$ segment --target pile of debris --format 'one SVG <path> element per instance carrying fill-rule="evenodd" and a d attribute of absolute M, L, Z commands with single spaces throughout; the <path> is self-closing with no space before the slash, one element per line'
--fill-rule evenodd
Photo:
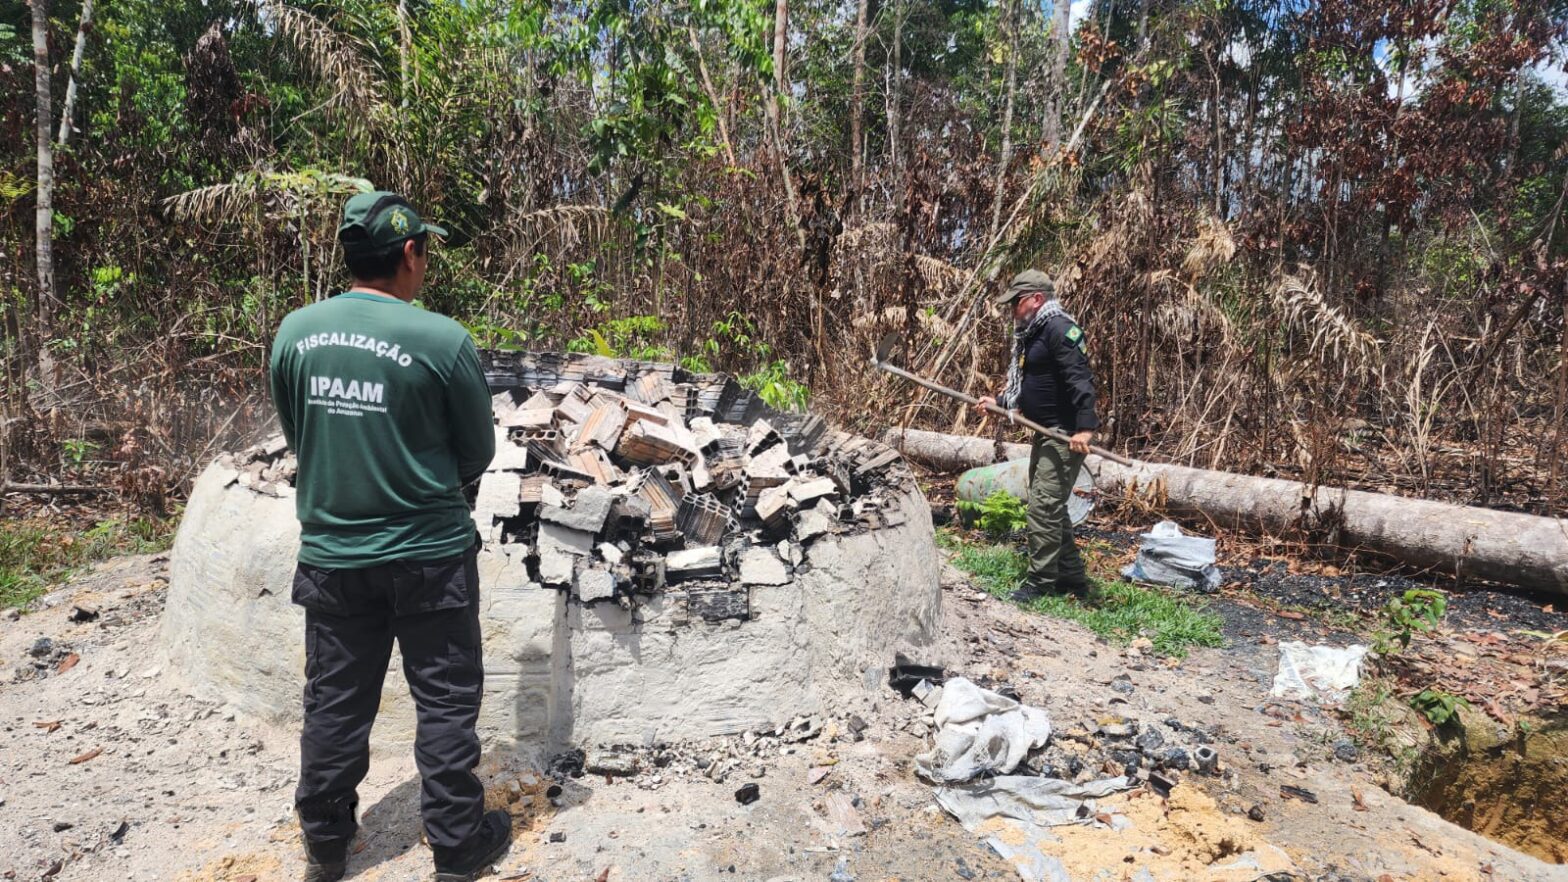
<path fill-rule="evenodd" d="M 666 364 L 536 355 L 498 366 L 492 355 L 489 371 L 497 433 L 497 455 L 478 485 L 474 517 L 487 544 L 528 567 L 529 581 L 568 592 L 583 604 L 612 600 L 630 608 L 636 595 L 678 594 L 690 616 L 710 621 L 750 618 L 750 588 L 786 585 L 807 568 L 805 547 L 824 536 L 901 524 L 904 516 L 884 487 L 903 487 L 911 479 L 897 452 L 877 442 L 832 430 L 816 414 L 774 411 L 727 376 L 691 376 Z"/>
<path fill-rule="evenodd" d="M 677 594 L 690 617 L 710 621 L 750 619 L 750 588 L 787 585 L 809 569 L 805 547 L 823 537 L 903 524 L 898 497 L 914 480 L 897 451 L 878 442 L 830 429 L 817 414 L 778 411 L 725 375 L 694 375 L 670 365 L 576 355 L 484 352 L 482 356 L 492 391 L 497 454 L 472 493 L 475 520 L 488 550 L 527 567 L 528 582 L 565 591 L 583 603 L 614 601 L 630 609 L 637 595 Z M 219 459 L 231 473 L 227 481 L 271 497 L 292 497 L 297 464 L 280 437 Z"/>
<path fill-rule="evenodd" d="M 281 434 L 264 442 L 237 452 L 225 453 L 219 456 L 217 464 L 231 472 L 224 486 L 237 484 L 259 494 L 281 498 L 294 496 L 293 486 L 297 472 L 297 461 L 287 450 L 286 442 Z"/>

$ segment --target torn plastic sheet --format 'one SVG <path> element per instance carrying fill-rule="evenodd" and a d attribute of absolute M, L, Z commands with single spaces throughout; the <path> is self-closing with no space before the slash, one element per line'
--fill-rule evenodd
<path fill-rule="evenodd" d="M 1132 788 L 1133 782 L 1124 776 L 1078 784 L 1067 780 L 1029 776 L 1002 776 L 988 780 L 935 788 L 934 795 L 939 805 L 960 821 L 967 831 L 982 837 L 993 851 L 1015 868 L 1023 882 L 1073 882 L 1058 858 L 1047 853 L 1045 846 L 1060 841 L 1049 831 L 1052 826 L 1094 823 L 1099 812 L 1093 800 Z M 1130 823 L 1123 815 L 1111 814 L 1111 829 L 1125 829 Z"/>
<path fill-rule="evenodd" d="M 1368 650 L 1367 646 L 1358 644 L 1342 647 L 1323 645 L 1308 645 L 1300 641 L 1282 641 L 1279 645 L 1280 654 L 1279 665 L 1271 692 L 1274 697 L 1306 701 L 1312 700 L 1331 705 L 1342 704 L 1360 680 L 1361 667 Z"/>
<path fill-rule="evenodd" d="M 923 778 L 939 785 L 967 781 L 983 774 L 1005 774 L 1014 770 L 1030 751 L 1044 746 L 1052 732 L 1049 716 L 1043 711 L 981 688 L 965 678 L 952 678 L 944 685 L 933 715 L 938 731 L 932 750 L 915 758 L 916 769 Z"/>
<path fill-rule="evenodd" d="M 1184 534 L 1175 522 L 1166 520 L 1157 524 L 1141 537 L 1135 561 L 1122 570 L 1122 576 L 1134 581 L 1165 585 L 1211 593 L 1219 589 L 1221 577 L 1216 565 L 1216 539 Z"/>

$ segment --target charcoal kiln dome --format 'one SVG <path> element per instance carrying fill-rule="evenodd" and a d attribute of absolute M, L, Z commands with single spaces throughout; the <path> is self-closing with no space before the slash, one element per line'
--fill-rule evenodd
<path fill-rule="evenodd" d="M 938 567 L 928 506 L 905 462 L 888 446 L 832 429 L 816 414 L 778 411 L 723 375 L 694 375 L 669 365 L 577 355 L 485 352 L 482 357 L 493 394 L 497 455 L 474 492 L 474 519 L 485 544 L 479 558 L 486 681 L 480 733 L 491 743 L 511 741 L 545 751 L 567 744 L 639 743 L 735 733 L 830 709 L 836 695 L 876 685 L 897 651 L 916 652 L 935 638 L 940 612 Z M 289 601 L 299 530 L 294 514 L 291 459 L 276 440 L 214 462 L 197 481 L 175 542 L 169 598 L 162 625 L 162 651 L 191 691 L 281 723 L 298 717 L 303 666 L 303 612 Z M 412 739 L 413 707 L 395 659 L 387 678 L 375 739 L 388 744 Z"/>

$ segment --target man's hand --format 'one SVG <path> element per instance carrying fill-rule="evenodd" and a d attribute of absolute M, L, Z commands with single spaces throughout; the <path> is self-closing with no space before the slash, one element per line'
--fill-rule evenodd
<path fill-rule="evenodd" d="M 985 396 L 980 398 L 973 407 L 980 414 L 985 415 L 989 413 L 987 406 L 996 406 L 996 398 L 989 396 Z"/>
<path fill-rule="evenodd" d="M 1069 447 L 1072 452 L 1080 454 L 1087 454 L 1094 435 L 1093 431 L 1085 430 L 1072 435 L 1069 440 Z"/>

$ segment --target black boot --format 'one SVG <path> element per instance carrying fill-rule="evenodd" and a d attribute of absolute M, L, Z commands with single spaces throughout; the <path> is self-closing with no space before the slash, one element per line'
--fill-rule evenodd
<path fill-rule="evenodd" d="M 307 864 L 303 882 L 338 882 L 345 875 L 347 851 L 351 840 L 346 838 L 314 841 L 306 840 Z"/>
<path fill-rule="evenodd" d="M 505 810 L 495 810 L 486 813 L 477 832 L 466 844 L 455 848 L 433 847 L 436 871 L 435 882 L 471 882 L 490 869 L 506 852 L 511 840 L 511 816 Z"/>

